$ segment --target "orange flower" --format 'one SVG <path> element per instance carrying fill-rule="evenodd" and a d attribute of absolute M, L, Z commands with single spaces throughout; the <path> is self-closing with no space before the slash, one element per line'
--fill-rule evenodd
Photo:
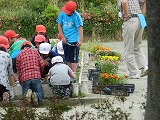
<path fill-rule="evenodd" d="M 102 73 L 102 77 L 105 77 L 106 76 L 105 72 L 103 75 Z"/>
<path fill-rule="evenodd" d="M 124 76 L 125 78 L 129 78 L 128 77 L 130 76 L 127 76 L 125 73 Z"/>

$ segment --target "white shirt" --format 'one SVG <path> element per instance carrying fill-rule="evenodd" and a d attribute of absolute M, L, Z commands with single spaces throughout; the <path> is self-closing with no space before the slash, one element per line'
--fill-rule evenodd
<path fill-rule="evenodd" d="M 68 65 L 62 63 L 58 63 L 56 64 L 50 69 L 48 74 L 50 78 L 50 81 L 51 85 L 66 85 L 70 84 L 70 78 L 69 73 L 72 72 L 72 71 Z"/>
<path fill-rule="evenodd" d="M 1 51 L 0 52 L 0 84 L 6 87 L 6 89 L 10 90 L 9 89 L 10 83 L 8 79 L 8 75 L 11 75 L 9 76 L 13 75 L 13 73 L 12 60 L 10 56 L 7 52 Z"/>

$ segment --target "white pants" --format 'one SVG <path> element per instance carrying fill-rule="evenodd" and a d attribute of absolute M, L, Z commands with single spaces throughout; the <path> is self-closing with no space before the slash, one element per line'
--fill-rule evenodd
<path fill-rule="evenodd" d="M 128 70 L 132 76 L 133 75 L 134 75 L 138 73 L 140 68 L 144 67 L 144 66 L 148 65 L 148 61 L 145 56 L 141 48 L 142 38 L 143 30 L 140 25 L 140 23 L 138 17 L 134 17 L 136 18 L 131 18 L 127 21 L 124 22 L 122 27 L 123 29 L 123 36 L 122 34 L 124 41 L 124 52 L 125 60 Z"/>

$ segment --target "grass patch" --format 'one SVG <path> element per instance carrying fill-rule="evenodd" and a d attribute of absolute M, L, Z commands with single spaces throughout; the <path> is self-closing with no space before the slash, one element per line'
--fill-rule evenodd
<path fill-rule="evenodd" d="M 97 45 L 102 45 L 102 41 L 101 41 L 98 39 L 91 39 L 84 41 L 84 42 L 81 47 L 81 50 L 83 50 L 91 52 L 93 51 L 93 47 Z"/>

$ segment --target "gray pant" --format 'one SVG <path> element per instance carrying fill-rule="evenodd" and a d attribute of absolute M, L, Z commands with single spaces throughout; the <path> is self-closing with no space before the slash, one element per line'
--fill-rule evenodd
<path fill-rule="evenodd" d="M 140 46 L 142 42 L 142 38 L 143 30 L 140 25 L 140 23 L 138 17 L 134 17 L 136 18 L 131 18 L 127 21 L 124 22 L 122 28 L 123 28 L 123 32 L 124 48 L 124 52 L 125 60 L 128 70 L 130 73 L 130 75 L 134 75 L 138 73 L 140 68 L 144 67 L 144 66 L 148 65 L 148 61 L 145 56 Z"/>

